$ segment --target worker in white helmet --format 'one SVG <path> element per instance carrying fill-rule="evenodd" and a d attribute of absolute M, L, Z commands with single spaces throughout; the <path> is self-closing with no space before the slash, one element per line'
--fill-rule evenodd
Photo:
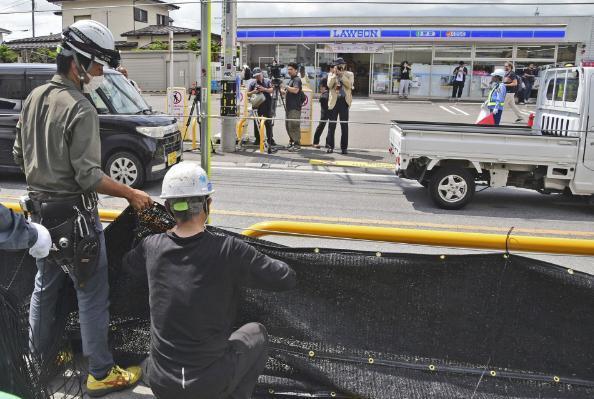
<path fill-rule="evenodd" d="M 494 118 L 495 125 L 499 125 L 500 123 L 504 107 L 506 96 L 506 86 L 502 82 L 506 74 L 504 70 L 499 69 L 491 74 L 492 78 L 491 87 L 487 100 L 487 105 Z"/>
<path fill-rule="evenodd" d="M 278 291 L 290 289 L 296 285 L 295 272 L 284 262 L 270 258 L 238 238 L 214 234 L 205 228 L 214 191 L 204 170 L 196 163 L 185 161 L 172 167 L 164 177 L 161 198 L 165 199 L 167 208 L 175 218 L 177 226 L 165 233 L 147 237 L 124 258 L 124 265 L 129 271 L 146 273 L 148 278 L 151 325 L 151 341 L 147 372 L 151 388 L 158 399 L 207 399 L 227 397 L 237 399 L 250 398 L 259 375 L 263 371 L 268 357 L 266 347 L 268 341 L 265 327 L 258 323 L 249 323 L 233 332 L 235 314 L 242 286 Z"/>
<path fill-rule="evenodd" d="M 30 305 L 30 347 L 45 361 L 53 363 L 52 342 L 64 331 L 56 331 L 54 315 L 61 290 L 69 277 L 73 281 L 77 294 L 83 353 L 88 357 L 89 371 L 86 387 L 89 396 L 99 396 L 134 385 L 140 378 L 140 368 L 132 367 L 124 370 L 116 365 L 108 346 L 109 314 L 109 294 L 107 260 L 104 237 L 97 210 L 97 192 L 123 198 L 138 210 L 151 206 L 152 200 L 148 194 L 117 182 L 104 174 L 101 167 L 101 148 L 98 113 L 84 93 L 96 89 L 101 83 L 104 67 L 116 68 L 120 60 L 111 32 L 101 23 L 91 20 L 77 21 L 64 31 L 57 57 L 57 73 L 50 82 L 33 90 L 23 104 L 13 151 L 15 161 L 25 172 L 29 199 L 23 201 L 34 222 L 42 223 L 49 230 L 56 249 L 45 259 L 37 260 L 38 270 Z"/>

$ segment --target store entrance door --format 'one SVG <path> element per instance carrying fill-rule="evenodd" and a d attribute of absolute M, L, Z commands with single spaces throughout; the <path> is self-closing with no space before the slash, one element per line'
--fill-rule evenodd
<path fill-rule="evenodd" d="M 353 95 L 356 96 L 369 97 L 369 86 L 371 54 L 365 53 L 339 53 L 338 56 L 344 59 L 347 64 L 347 70 L 353 72 L 355 81 Z"/>

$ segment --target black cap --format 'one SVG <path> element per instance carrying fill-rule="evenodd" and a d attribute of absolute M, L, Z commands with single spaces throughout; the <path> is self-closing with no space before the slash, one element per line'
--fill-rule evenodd
<path fill-rule="evenodd" d="M 339 57 L 340 58 L 336 58 L 332 63 L 331 66 L 343 65 L 346 64 L 346 63 L 343 58 Z"/>

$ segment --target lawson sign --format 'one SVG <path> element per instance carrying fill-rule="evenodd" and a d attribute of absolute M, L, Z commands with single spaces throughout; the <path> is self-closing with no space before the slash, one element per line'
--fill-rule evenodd
<path fill-rule="evenodd" d="M 364 29 L 351 28 L 347 29 L 331 29 L 331 37 L 336 38 L 350 38 L 356 39 L 381 38 L 381 29 Z"/>

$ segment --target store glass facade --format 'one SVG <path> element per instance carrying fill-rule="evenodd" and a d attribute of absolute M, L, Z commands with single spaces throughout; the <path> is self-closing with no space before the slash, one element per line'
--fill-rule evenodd
<path fill-rule="evenodd" d="M 412 67 L 412 80 L 410 96 L 419 98 L 451 96 L 451 80 L 453 71 L 460 61 L 464 61 L 468 70 L 466 82 L 463 92 L 464 98 L 484 98 L 489 85 L 490 75 L 495 69 L 502 68 L 506 61 L 512 61 L 518 71 L 532 63 L 538 66 L 575 62 L 577 48 L 576 44 L 484 44 L 480 43 L 463 45 L 412 43 L 311 43 L 286 44 L 242 44 L 242 61 L 252 67 L 258 66 L 264 68 L 275 59 L 284 64 L 294 61 L 305 66 L 312 87 L 317 93 L 320 79 L 327 73 L 329 63 L 335 58 L 341 56 L 347 63 L 347 68 L 355 74 L 356 95 L 365 96 L 393 96 L 398 94 L 401 63 L 407 61 Z"/>

